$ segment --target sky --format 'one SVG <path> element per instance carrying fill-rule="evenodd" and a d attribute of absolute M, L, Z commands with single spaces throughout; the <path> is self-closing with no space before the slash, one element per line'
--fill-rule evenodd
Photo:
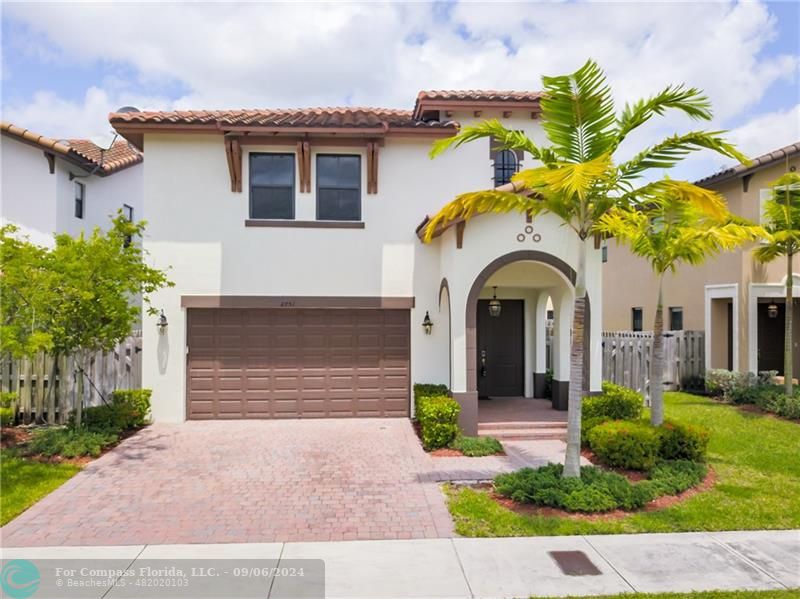
<path fill-rule="evenodd" d="M 283 3 L 45 3 L 4 1 L 0 6 L 2 47 L 2 119 L 54 138 L 109 138 L 108 113 L 128 104 L 143 109 L 281 108 L 319 106 L 374 106 L 411 109 L 419 89 L 540 89 L 541 76 L 570 73 L 591 57 L 606 71 L 620 110 L 625 102 L 655 93 L 669 84 L 682 83 L 703 89 L 713 102 L 714 121 L 698 123 L 675 113 L 641 128 L 621 149 L 622 158 L 673 133 L 699 129 L 728 131 L 726 136 L 752 157 L 800 140 L 800 2 L 583 2 Z M 693 180 L 717 171 L 732 162 L 706 151 L 683 163 L 671 176 Z"/>

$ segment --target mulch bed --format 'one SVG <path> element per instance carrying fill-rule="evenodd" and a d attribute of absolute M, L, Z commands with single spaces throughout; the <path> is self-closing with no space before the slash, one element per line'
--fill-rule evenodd
<path fill-rule="evenodd" d="M 435 457 L 466 457 L 470 458 L 504 456 L 507 454 L 503 451 L 497 452 L 493 454 L 489 454 L 488 456 L 467 456 L 459 450 L 451 448 L 441 448 L 427 452 L 430 456 Z"/>
<path fill-rule="evenodd" d="M 441 448 L 429 451 L 425 450 L 428 455 L 435 457 L 477 457 L 475 456 L 465 456 L 460 450 L 449 448 Z M 418 421 L 414 420 L 412 422 L 412 426 L 422 446 L 422 441 L 421 428 Z M 503 456 L 507 454 L 503 451 L 492 454 L 489 455 L 493 456 Z M 485 455 L 480 457 L 486 457 Z"/>
<path fill-rule="evenodd" d="M 705 479 L 695 486 L 677 495 L 670 495 L 657 498 L 649 503 L 641 509 L 628 511 L 619 509 L 593 514 L 569 512 L 558 508 L 535 506 L 530 504 L 522 503 L 501 495 L 494 491 L 493 485 L 486 483 L 471 486 L 471 488 L 485 491 L 491 499 L 503 507 L 521 515 L 530 516 L 556 517 L 582 521 L 608 521 L 621 519 L 639 512 L 650 512 L 662 510 L 687 500 L 696 495 L 710 490 L 715 485 L 717 478 L 713 469 L 709 466 Z M 624 475 L 633 482 L 646 479 L 646 474 L 636 471 L 613 470 Z M 629 476 L 625 473 L 635 474 L 635 476 Z"/>
<path fill-rule="evenodd" d="M 145 427 L 141 427 L 132 429 L 120 433 L 118 441 L 103 448 L 99 456 L 82 456 L 71 458 L 67 458 L 59 455 L 51 456 L 45 456 L 40 454 L 26 455 L 22 456 L 26 459 L 43 463 L 58 464 L 70 464 L 82 467 L 97 459 L 115 447 L 124 440 L 132 436 L 137 433 Z M 32 433 L 37 428 L 31 427 L 14 426 L 16 427 L 3 427 L 0 431 L 0 446 L 4 449 L 12 449 L 21 448 L 30 440 Z"/>

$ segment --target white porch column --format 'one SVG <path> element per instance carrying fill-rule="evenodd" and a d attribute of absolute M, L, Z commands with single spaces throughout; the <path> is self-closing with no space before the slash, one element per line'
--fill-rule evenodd
<path fill-rule="evenodd" d="M 551 294 L 547 291 L 540 291 L 536 300 L 534 315 L 534 370 L 534 382 L 533 397 L 541 398 L 545 397 L 546 376 L 547 364 L 546 366 L 547 348 L 546 336 L 547 304 Z"/>
<path fill-rule="evenodd" d="M 571 328 L 574 304 L 572 294 L 558 289 L 551 295 L 554 309 L 553 366 L 552 400 L 554 408 L 566 411 L 567 407 L 570 373 Z"/>
<path fill-rule="evenodd" d="M 524 296 L 524 396 L 528 398 L 535 397 L 534 374 L 536 370 L 536 342 L 538 323 L 536 316 L 539 297 L 539 292 L 534 290 L 527 290 Z"/>
<path fill-rule="evenodd" d="M 475 368 L 474 360 L 470 365 L 467 359 L 467 354 L 474 356 L 476 352 L 476 341 L 474 328 L 469 336 L 466 326 L 466 297 L 455 290 L 451 288 L 451 324 L 450 328 L 452 348 L 452 384 L 451 389 L 453 396 L 461 407 L 459 424 L 465 435 L 477 435 L 478 415 L 478 396 L 477 389 L 469 389 L 468 378 L 468 368 Z"/>

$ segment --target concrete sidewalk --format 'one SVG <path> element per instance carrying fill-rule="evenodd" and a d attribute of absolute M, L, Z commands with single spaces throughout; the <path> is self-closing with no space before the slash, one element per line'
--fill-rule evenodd
<path fill-rule="evenodd" d="M 279 563 L 297 559 L 322 559 L 325 563 L 325 597 L 364 598 L 512 597 L 581 595 L 702 590 L 758 590 L 800 588 L 800 530 L 786 531 L 763 531 L 550 537 L 472 538 L 405 540 L 198 545 L 145 545 L 106 547 L 49 547 L 10 548 L 2 550 L 2 560 L 19 559 L 120 559 L 132 565 L 147 559 L 273 559 Z M 259 597 L 288 596 L 277 577 L 262 588 Z M 115 588 L 108 590 L 98 589 L 85 596 L 110 598 L 123 595 Z M 556 561 L 557 556 L 570 558 L 562 568 Z M 576 568 L 584 573 L 567 575 L 564 569 Z M 239 597 L 232 588 L 228 597 Z"/>

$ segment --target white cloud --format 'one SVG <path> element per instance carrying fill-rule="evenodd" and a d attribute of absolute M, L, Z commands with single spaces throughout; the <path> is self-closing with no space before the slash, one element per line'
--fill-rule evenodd
<path fill-rule="evenodd" d="M 756 106 L 775 81 L 798 76 L 798 56 L 764 56 L 762 51 L 775 35 L 775 21 L 764 4 L 716 2 L 692 3 L 461 3 L 444 9 L 439 5 L 417 3 L 243 4 L 179 3 L 6 4 L 4 8 L 10 17 L 23 21 L 34 31 L 31 44 L 46 38 L 45 52 L 50 62 L 93 64 L 100 61 L 133 66 L 139 80 L 127 85 L 109 82 L 87 91 L 84 102 L 66 102 L 46 87 L 30 101 L 4 106 L 6 115 L 47 132 L 103 127 L 106 113 L 124 104 L 158 108 L 276 107 L 344 104 L 412 107 L 417 90 L 433 88 L 536 89 L 542 75 L 572 71 L 591 55 L 605 67 L 621 102 L 652 93 L 668 84 L 682 81 L 708 91 L 718 115 L 715 128 Z M 175 100 L 134 94 L 138 82 L 180 81 L 189 92 Z M 634 140 L 637 145 L 687 125 L 686 120 L 674 119 L 648 129 Z"/>
<path fill-rule="evenodd" d="M 790 144 L 800 142 L 800 104 L 797 104 L 789 109 L 758 115 L 739 127 L 730 131 L 728 137 L 746 154 L 752 158 Z"/>

